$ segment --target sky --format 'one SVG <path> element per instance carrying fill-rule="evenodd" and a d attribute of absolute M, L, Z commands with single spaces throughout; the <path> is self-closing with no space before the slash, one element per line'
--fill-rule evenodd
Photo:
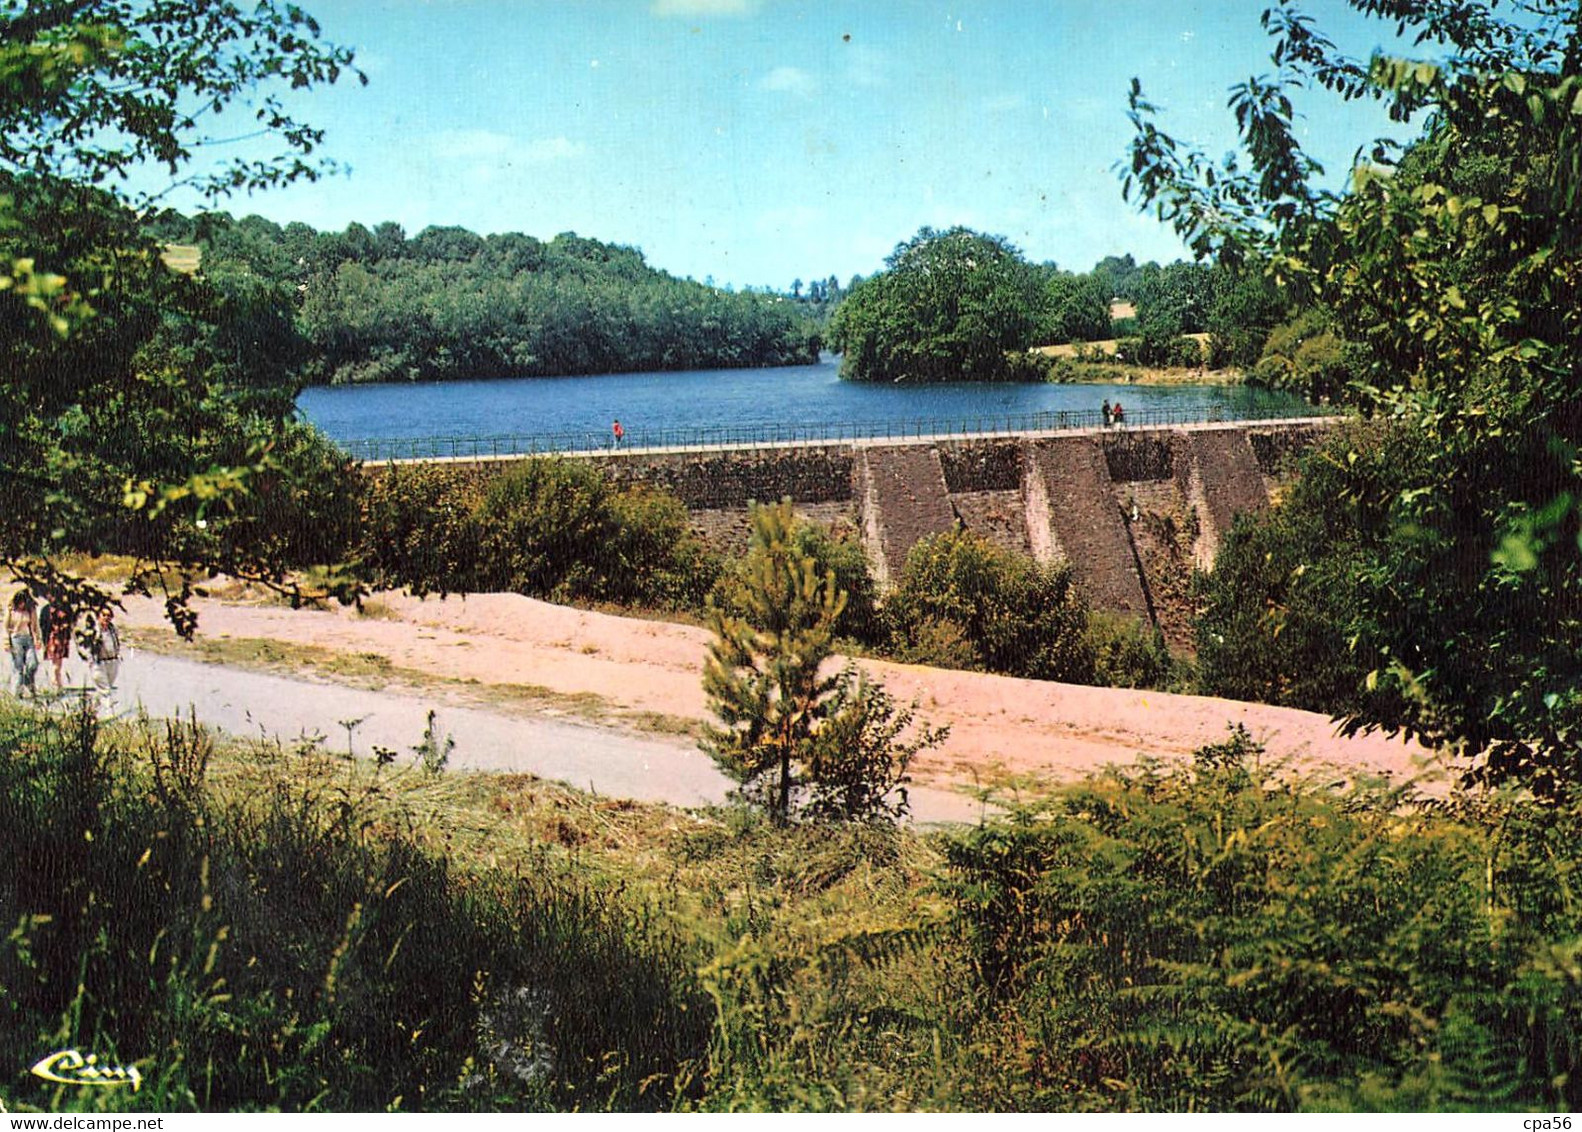
<path fill-rule="evenodd" d="M 303 0 L 331 42 L 354 48 L 369 81 L 316 89 L 292 104 L 326 133 L 324 149 L 346 172 L 223 204 L 226 210 L 331 230 L 395 220 L 411 237 L 429 225 L 457 225 L 481 234 L 519 231 L 546 240 L 563 231 L 640 248 L 655 268 L 723 285 L 789 289 L 793 280 L 868 275 L 921 227 L 962 225 L 1008 238 L 1031 260 L 1082 272 L 1111 253 L 1167 262 L 1187 255 L 1168 227 L 1123 202 L 1118 173 L 1131 133 L 1125 109 L 1130 79 L 1137 75 L 1167 130 L 1217 156 L 1234 145 L 1234 124 L 1225 106 L 1231 85 L 1273 70 L 1256 0 L 398 0 Z M 1381 112 L 1316 92 L 1301 103 L 1300 135 L 1339 187 L 1357 146 L 1390 129 Z M 1347 12 L 1340 0 L 1308 0 L 1303 6 L 1342 46 L 1365 57 L 1390 31 Z"/>

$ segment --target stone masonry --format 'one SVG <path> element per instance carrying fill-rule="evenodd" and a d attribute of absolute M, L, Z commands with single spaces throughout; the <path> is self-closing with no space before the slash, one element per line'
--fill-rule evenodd
<path fill-rule="evenodd" d="M 1098 436 L 1071 436 L 1033 442 L 1026 447 L 1025 475 L 1028 523 L 1047 524 L 1050 538 L 1039 547 L 1046 555 L 1069 563 L 1077 587 L 1092 605 L 1143 619 L 1150 616 L 1132 541 L 1115 501 L 1106 456 Z M 1047 519 L 1037 513 L 1040 499 L 1047 510 Z"/>
<path fill-rule="evenodd" d="M 963 526 L 1006 548 L 1030 553 L 1036 560 L 1070 562 L 1078 586 L 1096 607 L 1156 621 L 1162 614 L 1151 593 L 1167 581 L 1178 590 L 1190 562 L 1207 571 L 1237 514 L 1267 509 L 1271 477 L 1288 474 L 1289 457 L 1316 442 L 1325 428 L 1319 421 L 1280 424 L 1128 429 L 896 443 L 884 441 L 791 445 L 699 452 L 599 452 L 566 457 L 594 461 L 617 483 L 643 483 L 675 493 L 692 511 L 695 527 L 723 553 L 740 554 L 745 544 L 747 503 L 791 498 L 800 514 L 829 526 L 856 526 L 867 549 L 881 592 L 893 585 L 911 548 L 920 539 Z M 485 481 L 509 469 L 517 458 L 442 461 L 458 478 Z M 1153 527 L 1173 535 L 1168 539 L 1148 534 Z M 381 465 L 369 464 L 368 474 L 380 474 Z"/>
<path fill-rule="evenodd" d="M 924 445 L 867 445 L 859 447 L 856 465 L 856 498 L 863 537 L 880 591 L 888 588 L 899 574 L 910 549 L 921 539 L 953 530 L 958 521 L 946 483 L 942 460 L 937 447 Z"/>
<path fill-rule="evenodd" d="M 1177 452 L 1175 475 L 1183 495 L 1198 517 L 1200 531 L 1194 551 L 1200 569 L 1210 570 L 1222 542 L 1231 529 L 1237 514 L 1260 512 L 1268 507 L 1269 499 L 1260 468 L 1246 430 L 1241 428 L 1181 431 L 1171 439 Z"/>

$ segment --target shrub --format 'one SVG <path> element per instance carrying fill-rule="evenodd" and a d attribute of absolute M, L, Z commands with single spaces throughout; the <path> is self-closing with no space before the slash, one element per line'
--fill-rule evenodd
<path fill-rule="evenodd" d="M 484 532 L 479 581 L 488 589 L 516 591 L 556 601 L 605 601 L 620 604 L 662 607 L 696 606 L 713 582 L 718 567 L 689 529 L 685 507 L 673 497 L 640 485 L 624 492 L 613 487 L 598 468 L 586 463 L 555 458 L 536 458 L 520 461 L 490 484 L 479 507 L 477 519 Z"/>
<path fill-rule="evenodd" d="M 377 587 L 406 587 L 418 592 L 516 591 L 556 601 L 599 601 L 656 608 L 698 608 L 718 575 L 719 564 L 690 530 L 686 508 L 673 496 L 642 486 L 617 491 L 592 465 L 554 458 L 523 459 L 484 486 L 474 472 L 431 466 L 389 468 L 375 477 L 364 492 L 361 564 L 364 577 Z"/>
<path fill-rule="evenodd" d="M 226 538 L 239 545 L 256 546 L 295 568 L 340 563 L 348 548 L 355 545 L 358 522 L 359 473 L 356 465 L 341 453 L 319 430 L 308 424 L 289 423 L 256 440 L 267 445 L 268 468 L 253 478 L 249 495 L 236 502 L 238 515 L 227 526 Z"/>
<path fill-rule="evenodd" d="M 1165 354 L 1167 366 L 1182 368 L 1202 368 L 1205 363 L 1204 349 L 1197 339 L 1183 335 L 1171 340 Z"/>
<path fill-rule="evenodd" d="M 1008 351 L 1005 356 L 1004 380 L 1015 382 L 1043 383 L 1051 380 L 1051 375 L 1054 369 L 1054 359 L 1035 351 Z"/>
<path fill-rule="evenodd" d="M 1276 775 L 1245 731 L 1237 730 L 1184 767 L 1119 770 L 1040 802 L 1010 802 L 1008 815 L 948 839 L 945 887 L 987 994 L 977 1038 L 983 1049 L 978 1105 L 1169 1110 L 1460 1108 L 1570 1110 L 1582 1096 L 1574 1071 L 1582 1040 L 1574 959 L 1582 909 L 1562 891 L 1582 861 L 1575 838 L 1582 816 L 1574 800 L 1555 807 L 1502 798 L 1421 804 L 1402 791 L 1358 783 L 1337 794 Z"/>
<path fill-rule="evenodd" d="M 1379 692 L 1364 687 L 1367 671 L 1380 662 L 1375 643 L 1380 631 L 1364 608 L 1357 580 L 1374 568 L 1376 534 L 1382 519 L 1361 506 L 1344 484 L 1351 475 L 1384 485 L 1400 482 L 1409 451 L 1404 436 L 1359 427 L 1342 429 L 1303 459 L 1301 475 L 1281 503 L 1263 516 L 1239 519 L 1217 555 L 1214 571 L 1195 580 L 1196 636 L 1200 688 L 1208 694 L 1290 706 L 1340 715 L 1357 711 Z"/>
<path fill-rule="evenodd" d="M 374 588 L 407 588 L 417 594 L 477 591 L 480 550 L 483 533 L 475 513 L 483 494 L 474 475 L 440 465 L 392 465 L 367 477 L 362 496 L 361 535 L 356 556 L 360 572 Z"/>
<path fill-rule="evenodd" d="M 1096 610 L 1089 613 L 1086 631 L 1087 647 L 1093 655 L 1093 682 L 1100 686 L 1124 688 L 1164 688 L 1170 684 L 1174 665 L 1160 630 L 1135 618 Z"/>
<path fill-rule="evenodd" d="M 555 458 L 531 458 L 516 463 L 488 484 L 476 516 L 483 534 L 479 581 L 485 590 L 521 592 L 558 601 L 599 598 L 618 562 L 619 523 L 611 502 L 613 491 L 599 470 L 586 463 Z"/>
<path fill-rule="evenodd" d="M 9 1107 L 79 1103 L 161 1110 L 316 1109 L 332 1111 L 490 1107 L 666 1107 L 674 1102 L 683 1067 L 703 1055 L 709 1027 L 692 960 L 661 925 L 609 892 L 555 881 L 544 868 L 518 876 L 471 877 L 419 846 L 398 799 L 411 777 L 332 759 L 317 751 L 249 751 L 249 762 L 275 768 L 260 790 L 227 801 L 214 798 L 203 778 L 211 747 L 198 727 L 102 733 L 93 717 L 55 718 L 0 709 L 0 848 L 12 866 L 0 879 L 0 908 L 9 934 L 0 938 L 0 1046 L 31 1061 L 65 1047 L 96 1053 L 104 1064 L 138 1064 L 142 1089 L 61 1094 L 33 1078 L 16 1077 L 0 1088 Z"/>
<path fill-rule="evenodd" d="M 1086 611 L 1074 592 L 1069 566 L 1041 566 L 1028 557 L 1004 551 L 980 536 L 961 529 L 922 540 L 910 552 L 894 590 L 883 608 L 896 654 L 915 663 L 945 663 L 960 657 L 962 641 L 972 648 L 973 668 L 1017 676 L 1085 683 L 1094 679 L 1093 657 L 1085 635 Z M 944 647 L 942 656 L 929 656 L 929 643 Z"/>
<path fill-rule="evenodd" d="M 609 574 L 602 578 L 599 589 L 602 600 L 654 608 L 700 610 L 722 571 L 720 562 L 691 529 L 687 507 L 673 495 L 641 484 L 614 493 L 608 501 L 615 523 L 614 543 L 615 561 Z"/>

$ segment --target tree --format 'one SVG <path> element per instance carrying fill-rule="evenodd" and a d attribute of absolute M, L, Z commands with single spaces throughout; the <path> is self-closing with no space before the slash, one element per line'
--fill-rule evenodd
<path fill-rule="evenodd" d="M 78 604 L 103 605 L 107 596 L 58 572 L 53 561 L 61 549 L 125 550 L 147 561 L 134 585 L 165 576 L 158 565 L 176 566 L 184 580 L 167 602 L 178 628 L 191 629 L 185 607 L 193 575 L 219 570 L 281 584 L 286 563 L 262 513 L 280 498 L 299 458 L 322 463 L 326 450 L 298 443 L 287 417 L 295 390 L 275 388 L 279 375 L 254 368 L 248 343 L 280 333 L 278 294 L 181 277 L 166 269 L 131 206 L 147 208 L 150 197 L 124 195 L 123 176 L 152 165 L 212 198 L 317 176 L 326 166 L 315 154 L 322 135 L 286 112 L 276 90 L 306 88 L 353 72 L 351 52 L 321 42 L 318 26 L 301 9 L 264 0 L 246 12 L 225 3 L 166 4 L 143 0 L 42 0 L 0 5 L 0 356 L 8 376 L 0 398 L 0 502 L 9 517 L 0 539 L 0 563 L 36 585 L 73 590 Z M 191 159 L 228 108 L 249 109 L 251 120 L 284 145 L 279 157 L 196 166 Z"/>
<path fill-rule="evenodd" d="M 779 822 L 796 815 L 851 820 L 900 815 L 906 808 L 906 768 L 915 753 L 942 740 L 945 732 L 925 728 L 910 742 L 900 737 L 914 722 L 910 708 L 897 715 L 893 700 L 850 667 L 833 674 L 825 672 L 846 595 L 836 587 L 833 572 L 819 575 L 812 559 L 795 550 L 796 521 L 789 501 L 752 508 L 752 542 L 737 600 L 740 614 L 712 605 L 708 621 L 715 635 L 704 670 L 703 687 L 718 723 L 707 725 L 701 746 L 741 783 L 744 797 L 763 804 Z"/>
<path fill-rule="evenodd" d="M 1233 263 L 1263 257 L 1276 277 L 1331 312 L 1338 335 L 1357 345 L 1356 378 L 1341 395 L 1368 416 L 1387 417 L 1410 433 L 1415 459 L 1387 482 L 1356 475 L 1342 489 L 1388 520 L 1369 536 L 1370 567 L 1356 574 L 1358 625 L 1382 627 L 1364 686 L 1375 695 L 1343 717 L 1347 728 L 1400 730 L 1473 761 L 1475 775 L 1496 779 L 1515 775 L 1546 789 L 1582 770 L 1582 459 L 1582 303 L 1582 135 L 1576 110 L 1582 93 L 1582 27 L 1574 4 L 1532 0 L 1507 19 L 1489 3 L 1436 0 L 1351 0 L 1354 9 L 1395 23 L 1431 52 L 1427 58 L 1350 59 L 1289 3 L 1265 13 L 1279 74 L 1242 84 L 1230 98 L 1250 161 L 1223 167 L 1178 146 L 1154 124 L 1155 112 L 1134 80 L 1131 103 L 1136 131 L 1125 184 L 1199 252 Z M 1295 140 L 1292 91 L 1303 85 L 1385 103 L 1396 121 L 1422 123 L 1407 150 L 1382 141 L 1364 149 L 1344 195 L 1316 187 L 1317 166 Z"/>
<path fill-rule="evenodd" d="M 715 636 L 704 671 L 704 690 L 722 726 L 710 726 L 705 730 L 704 748 L 741 782 L 745 795 L 761 799 L 778 819 L 785 820 L 791 813 L 797 773 L 813 758 L 813 738 L 826 716 L 840 680 L 819 671 L 831 652 L 835 624 L 845 603 L 831 576 L 818 577 L 810 559 L 795 555 L 789 547 L 794 521 L 789 501 L 773 506 L 755 506 L 752 512 L 752 542 L 743 597 L 747 613 L 737 616 L 712 608 L 709 625 Z"/>
<path fill-rule="evenodd" d="M 1108 339 L 1111 335 L 1110 294 L 1103 280 L 1095 275 L 1077 275 L 1057 270 L 1048 270 L 1043 284 L 1045 317 L 1040 334 L 1042 340 L 1049 343 L 1084 342 Z"/>
<path fill-rule="evenodd" d="M 1217 283 L 1204 328 L 1210 333 L 1211 364 L 1216 368 L 1231 365 L 1249 369 L 1257 363 L 1275 327 L 1284 321 L 1289 307 L 1287 299 L 1268 277 L 1261 264 L 1253 264 L 1236 271 L 1221 268 L 1216 271 Z"/>
<path fill-rule="evenodd" d="M 886 270 L 855 286 L 831 318 L 829 337 L 833 348 L 843 353 L 842 375 L 855 381 L 920 382 L 1006 380 L 1010 375 L 1006 351 L 1026 351 L 1038 331 L 1043 304 L 1038 275 L 1007 240 L 958 227 L 939 233 L 925 226 L 912 240 L 898 246 L 886 261 Z"/>

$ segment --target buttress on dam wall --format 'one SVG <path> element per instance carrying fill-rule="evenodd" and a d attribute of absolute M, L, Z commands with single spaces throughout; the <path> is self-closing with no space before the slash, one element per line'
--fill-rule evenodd
<path fill-rule="evenodd" d="M 895 441 L 870 440 L 701 451 L 611 451 L 567 457 L 595 461 L 616 483 L 643 483 L 672 492 L 688 506 L 695 527 L 715 548 L 732 555 L 744 552 L 749 538 L 748 502 L 791 499 L 798 514 L 863 542 L 881 591 L 895 583 L 912 545 L 959 526 L 1041 562 L 1068 562 L 1075 582 L 1092 607 L 1153 622 L 1173 645 L 1190 641 L 1189 583 L 1194 569 L 1207 570 L 1238 514 L 1264 510 L 1291 464 L 1289 457 L 1313 445 L 1326 427 L 1321 421 L 1102 430 L 1053 434 Z M 514 457 L 456 461 L 489 476 L 509 467 Z"/>

